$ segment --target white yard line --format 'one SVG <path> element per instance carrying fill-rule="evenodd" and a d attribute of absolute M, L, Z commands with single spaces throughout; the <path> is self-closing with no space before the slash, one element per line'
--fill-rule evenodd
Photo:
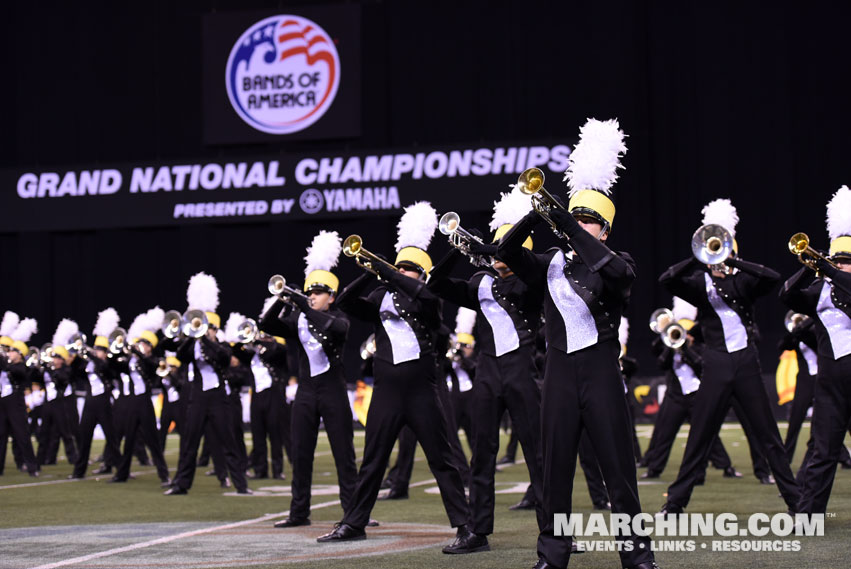
<path fill-rule="evenodd" d="M 97 475 L 79 479 L 80 478 L 69 479 L 65 478 L 61 479 L 37 482 L 0 486 L 0 490 L 33 487 L 65 483 L 70 483 L 86 481 L 98 481 L 112 475 Z M 156 474 L 157 470 L 150 470 L 146 471 L 130 472 L 134 477 L 143 475 Z M 169 471 L 174 471 L 176 468 L 170 468 Z"/>

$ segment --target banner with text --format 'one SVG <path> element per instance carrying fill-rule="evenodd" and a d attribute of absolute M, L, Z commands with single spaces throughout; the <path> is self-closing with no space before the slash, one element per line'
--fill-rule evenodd
<path fill-rule="evenodd" d="M 430 200 L 438 210 L 486 211 L 526 167 L 540 167 L 545 173 L 551 192 L 563 189 L 562 174 L 567 165 L 571 147 L 560 142 L 493 146 L 397 150 L 380 153 L 344 153 L 325 155 L 274 155 L 235 160 L 168 164 L 128 164 L 94 168 L 0 171 L 0 228 L 1 232 L 159 226 L 204 222 L 242 222 L 391 214 L 418 200 Z"/>

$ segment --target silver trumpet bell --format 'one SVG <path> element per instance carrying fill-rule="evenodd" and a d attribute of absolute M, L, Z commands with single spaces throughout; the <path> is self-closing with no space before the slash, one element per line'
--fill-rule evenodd
<path fill-rule="evenodd" d="M 730 256 L 733 251 L 733 238 L 731 233 L 727 229 L 720 225 L 714 224 L 707 224 L 698 228 L 693 235 L 691 242 L 692 251 L 694 256 L 702 263 L 708 265 L 722 265 L 726 259 Z"/>
<path fill-rule="evenodd" d="M 659 308 L 652 313 L 649 322 L 649 326 L 652 331 L 657 334 L 662 334 L 665 329 L 671 324 L 674 323 L 674 316 L 671 310 L 667 308 Z"/>
<path fill-rule="evenodd" d="M 479 243 L 483 243 L 483 241 L 463 228 L 460 223 L 460 216 L 455 212 L 451 211 L 446 213 L 440 218 L 438 226 L 439 231 L 448 237 L 451 244 L 469 258 L 472 263 L 477 266 L 489 266 L 490 264 L 487 260 L 480 255 L 476 255 L 471 252 L 469 246 L 471 242 L 475 241 Z"/>
<path fill-rule="evenodd" d="M 674 322 L 665 327 L 661 334 L 662 342 L 669 348 L 676 350 L 680 349 L 685 344 L 687 337 L 687 333 L 684 327 L 678 323 Z"/>
<path fill-rule="evenodd" d="M 109 349 L 110 353 L 114 354 L 118 354 L 124 351 L 127 345 L 127 331 L 119 326 L 108 335 Z"/>
<path fill-rule="evenodd" d="M 786 313 L 784 320 L 784 325 L 786 329 L 790 332 L 800 324 L 810 318 L 806 315 L 795 312 L 791 310 Z"/>
<path fill-rule="evenodd" d="M 185 312 L 182 318 L 182 331 L 185 336 L 192 338 L 199 338 L 205 335 L 209 326 L 209 323 L 205 312 L 200 310 L 192 309 Z"/>
<path fill-rule="evenodd" d="M 239 325 L 237 335 L 237 342 L 242 343 L 250 343 L 254 341 L 258 334 L 258 325 L 254 319 L 248 318 Z"/>
<path fill-rule="evenodd" d="M 164 316 L 164 317 L 161 329 L 164 336 L 171 339 L 178 337 L 181 331 L 182 317 L 178 311 L 174 310 L 169 310 Z"/>
<path fill-rule="evenodd" d="M 267 286 L 269 292 L 273 295 L 278 297 L 287 296 L 300 296 L 305 297 L 306 295 L 299 290 L 288 286 L 285 278 L 281 275 L 275 274 L 269 280 Z"/>

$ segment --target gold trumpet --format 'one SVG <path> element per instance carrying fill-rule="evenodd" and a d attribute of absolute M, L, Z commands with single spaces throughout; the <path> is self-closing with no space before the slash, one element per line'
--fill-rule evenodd
<path fill-rule="evenodd" d="M 543 171 L 535 167 L 527 169 L 521 173 L 515 187 L 525 194 L 531 196 L 533 207 L 538 214 L 548 222 L 556 236 L 563 238 L 567 238 L 557 226 L 549 213 L 555 209 L 559 209 L 566 212 L 567 210 L 554 196 L 545 189 L 544 184 L 545 176 Z"/>
<path fill-rule="evenodd" d="M 358 265 L 362 268 L 377 275 L 375 266 L 380 264 L 394 271 L 399 271 L 396 267 L 363 247 L 363 239 L 358 235 L 354 234 L 347 237 L 343 244 L 343 253 L 348 257 L 353 257 Z"/>
<path fill-rule="evenodd" d="M 809 237 L 803 231 L 795 234 L 789 239 L 788 246 L 790 252 L 795 255 L 801 263 L 815 272 L 817 277 L 821 277 L 822 273 L 817 264 L 817 259 L 820 259 L 832 266 L 836 268 L 836 264 L 819 252 L 811 247 Z"/>
<path fill-rule="evenodd" d="M 299 290 L 288 286 L 284 277 L 276 274 L 269 279 L 267 286 L 269 292 L 273 295 L 278 297 L 289 296 L 289 297 L 296 296 L 306 297 L 306 295 Z"/>

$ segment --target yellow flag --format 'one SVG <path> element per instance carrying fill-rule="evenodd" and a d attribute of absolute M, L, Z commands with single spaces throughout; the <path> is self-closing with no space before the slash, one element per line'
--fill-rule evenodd
<path fill-rule="evenodd" d="M 781 354 L 776 373 L 776 388 L 780 406 L 794 399 L 794 395 L 798 371 L 798 364 L 796 351 L 791 350 L 786 350 Z"/>

